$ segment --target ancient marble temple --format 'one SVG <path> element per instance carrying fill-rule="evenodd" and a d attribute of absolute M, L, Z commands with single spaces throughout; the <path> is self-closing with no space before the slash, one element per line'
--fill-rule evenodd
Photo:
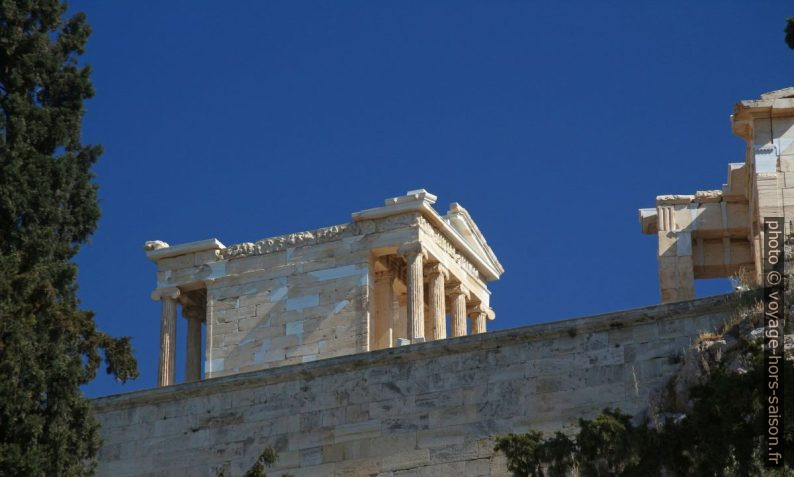
<path fill-rule="evenodd" d="M 489 303 L 487 282 L 498 279 L 504 270 L 468 212 L 455 202 L 443 216 L 432 207 L 437 197 L 421 189 L 385 201 L 384 206 L 353 213 L 351 223 L 275 237 L 225 247 L 217 238 L 172 246 L 162 241 L 146 242 L 146 256 L 157 264 L 157 286 L 151 297 L 162 302 L 160 358 L 158 380 L 160 386 L 174 384 L 177 345 L 176 326 L 178 307 L 188 323 L 184 346 L 187 382 L 209 378 L 422 342 L 486 332 L 487 322 L 496 316 Z"/>
<path fill-rule="evenodd" d="M 657 195 L 655 208 L 640 209 L 639 214 L 643 233 L 658 235 L 659 284 L 662 302 L 690 300 L 695 297 L 694 279 L 729 277 L 744 273 L 757 283 L 761 284 L 763 217 L 785 217 L 785 235 L 790 235 L 794 218 L 794 86 L 760 95 L 760 99 L 739 101 L 735 106 L 731 119 L 733 133 L 746 141 L 745 162 L 728 164 L 728 181 L 720 189 L 699 191 L 691 195 Z"/>

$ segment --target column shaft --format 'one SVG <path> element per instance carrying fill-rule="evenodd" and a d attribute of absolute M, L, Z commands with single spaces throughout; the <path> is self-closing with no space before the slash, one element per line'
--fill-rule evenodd
<path fill-rule="evenodd" d="M 391 347 L 393 342 L 393 321 L 394 297 L 393 288 L 394 272 L 390 270 L 382 272 L 377 272 L 375 275 L 374 285 L 375 289 L 375 314 L 372 329 L 371 349 L 382 349 Z"/>
<path fill-rule="evenodd" d="M 472 334 L 486 333 L 486 313 L 477 311 L 471 314 L 471 330 Z"/>
<path fill-rule="evenodd" d="M 467 334 L 466 327 L 466 298 L 464 292 L 456 291 L 451 294 L 451 337 L 465 336 Z"/>
<path fill-rule="evenodd" d="M 407 266 L 407 296 L 408 336 L 412 343 L 416 342 L 420 342 L 424 340 L 424 301 L 423 278 L 423 257 L 421 252 L 412 252 L 405 255 Z"/>
<path fill-rule="evenodd" d="M 162 303 L 161 322 L 160 345 L 160 353 L 158 375 L 158 386 L 164 386 L 174 384 L 175 380 L 176 328 L 176 308 L 177 304 L 174 298 L 164 296 L 160 298 Z"/>
<path fill-rule="evenodd" d="M 191 317 L 187 319 L 187 337 L 186 360 L 186 367 L 185 380 L 188 382 L 201 380 L 201 320 L 196 317 Z"/>
<path fill-rule="evenodd" d="M 428 291 L 429 311 L 431 328 L 425 331 L 429 339 L 436 340 L 446 338 L 445 293 L 444 295 L 445 280 L 443 272 L 438 268 L 437 270 L 438 265 L 429 271 L 428 278 Z"/>

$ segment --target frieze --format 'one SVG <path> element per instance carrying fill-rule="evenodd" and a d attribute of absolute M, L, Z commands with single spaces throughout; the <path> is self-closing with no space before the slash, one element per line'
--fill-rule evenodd
<path fill-rule="evenodd" d="M 418 214 L 408 213 L 371 220 L 366 220 L 349 224 L 343 224 L 302 232 L 267 238 L 254 242 L 247 242 L 233 245 L 221 251 L 221 258 L 226 260 L 250 256 L 263 255 L 281 251 L 295 247 L 318 244 L 337 240 L 347 236 L 363 235 L 390 230 L 407 226 L 418 225 L 423 219 Z"/>
<path fill-rule="evenodd" d="M 255 255 L 262 255 L 276 252 L 299 246 L 309 245 L 327 242 L 339 239 L 346 235 L 350 235 L 350 226 L 347 224 L 342 224 L 309 231 L 295 233 L 274 237 L 262 239 L 256 242 L 247 242 L 230 246 L 222 251 L 221 257 L 224 259 L 231 259 Z"/>
<path fill-rule="evenodd" d="M 435 227 L 422 217 L 420 223 L 422 227 L 432 238 L 436 245 L 451 257 L 455 263 L 468 272 L 482 281 L 479 271 L 469 260 L 459 253 L 456 247 Z"/>

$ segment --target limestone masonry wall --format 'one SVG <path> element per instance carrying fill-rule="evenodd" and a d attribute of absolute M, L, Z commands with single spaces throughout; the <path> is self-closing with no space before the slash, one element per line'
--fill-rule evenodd
<path fill-rule="evenodd" d="M 424 476 L 507 476 L 504 459 L 492 451 L 494 435 L 536 428 L 552 430 L 610 406 L 634 413 L 643 410 L 650 392 L 663 385 L 677 366 L 677 357 L 703 330 L 716 330 L 730 314 L 734 302 L 728 295 L 436 341 L 285 366 L 97 399 L 94 403 L 102 428 L 103 439 L 98 476 L 216 476 L 221 471 L 225 477 L 242 475 L 265 446 L 275 446 L 281 458 L 272 476 L 288 472 L 298 476 L 368 476 L 391 477 Z M 215 300 L 222 301 L 222 291 L 216 290 Z"/>

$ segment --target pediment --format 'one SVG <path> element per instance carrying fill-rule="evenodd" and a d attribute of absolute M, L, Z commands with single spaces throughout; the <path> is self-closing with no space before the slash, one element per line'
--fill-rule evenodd
<path fill-rule="evenodd" d="M 458 233 L 474 252 L 501 274 L 505 271 L 474 221 L 471 217 L 467 210 L 457 203 L 452 203 L 446 215 L 442 216 L 445 222 Z"/>

